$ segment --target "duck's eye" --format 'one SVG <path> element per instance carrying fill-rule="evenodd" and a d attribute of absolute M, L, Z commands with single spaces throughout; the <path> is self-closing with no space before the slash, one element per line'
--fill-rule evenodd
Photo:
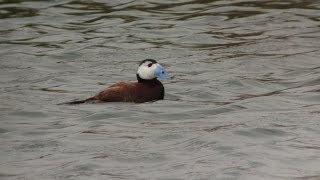
<path fill-rule="evenodd" d="M 160 72 L 163 74 L 166 72 L 162 71 Z"/>
<path fill-rule="evenodd" d="M 152 63 L 150 63 L 149 62 L 148 67 L 151 67 L 152 65 Z"/>

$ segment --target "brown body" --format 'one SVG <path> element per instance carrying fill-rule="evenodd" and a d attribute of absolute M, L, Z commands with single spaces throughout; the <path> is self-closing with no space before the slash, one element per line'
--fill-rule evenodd
<path fill-rule="evenodd" d="M 108 87 L 94 96 L 84 100 L 80 100 L 68 102 L 62 104 L 70 104 L 68 105 L 79 104 L 89 102 L 130 102 L 141 103 L 150 101 L 161 100 L 164 98 L 164 88 L 161 82 L 156 79 L 150 80 L 141 80 L 138 76 L 138 82 L 120 82 L 112 85 Z"/>
<path fill-rule="evenodd" d="M 160 100 L 164 98 L 164 88 L 161 82 L 156 79 L 153 80 L 152 80 L 141 82 L 120 82 L 112 85 L 108 87 L 94 96 L 92 99 L 93 100 L 105 102 L 134 102 L 139 103 L 156 100 Z"/>

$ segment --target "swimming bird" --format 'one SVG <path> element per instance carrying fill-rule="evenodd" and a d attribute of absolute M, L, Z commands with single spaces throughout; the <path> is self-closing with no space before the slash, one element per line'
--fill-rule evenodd
<path fill-rule="evenodd" d="M 163 100 L 165 91 L 163 84 L 156 78 L 169 78 L 173 77 L 165 71 L 167 70 L 162 66 L 154 59 L 146 59 L 141 61 L 138 68 L 136 76 L 137 78 L 137 82 L 119 82 L 112 85 L 106 88 L 98 93 L 94 96 L 84 100 L 73 101 L 64 104 L 79 104 L 89 102 L 128 102 L 141 103 L 145 102 L 159 100 Z"/>

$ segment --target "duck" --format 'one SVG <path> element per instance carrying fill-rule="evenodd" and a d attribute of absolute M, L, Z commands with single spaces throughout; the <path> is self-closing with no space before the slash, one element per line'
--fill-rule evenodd
<path fill-rule="evenodd" d="M 75 104 L 79 104 L 91 102 L 126 102 L 141 103 L 160 100 L 164 99 L 165 90 L 163 84 L 157 78 L 163 79 L 172 78 L 173 76 L 167 73 L 166 69 L 155 60 L 153 59 L 145 59 L 140 62 L 138 69 L 136 74 L 137 82 L 119 82 L 111 85 L 98 93 L 92 97 L 88 98 L 84 100 L 78 100 L 65 103 L 70 105 Z"/>

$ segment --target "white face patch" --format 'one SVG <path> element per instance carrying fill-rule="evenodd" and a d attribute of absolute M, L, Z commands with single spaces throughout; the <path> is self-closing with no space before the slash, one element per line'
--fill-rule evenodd
<path fill-rule="evenodd" d="M 156 78 L 155 73 L 156 68 L 158 64 L 159 63 L 154 64 L 153 65 L 151 61 L 147 61 L 145 62 L 139 66 L 137 74 L 141 77 L 140 78 L 147 80 L 150 80 Z"/>

